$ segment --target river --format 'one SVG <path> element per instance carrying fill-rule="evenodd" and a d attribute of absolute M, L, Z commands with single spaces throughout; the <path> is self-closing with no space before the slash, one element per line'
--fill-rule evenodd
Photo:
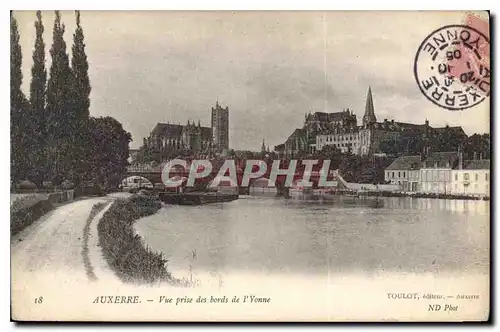
<path fill-rule="evenodd" d="M 220 279 L 233 273 L 263 275 L 281 274 L 294 275 L 323 275 L 339 273 L 362 273 L 367 275 L 385 272 L 418 273 L 489 273 L 489 202 L 475 201 L 404 198 L 384 198 L 383 208 L 372 208 L 365 206 L 336 206 L 330 203 L 314 203 L 283 199 L 242 196 L 239 200 L 228 203 L 198 206 L 164 206 L 157 214 L 141 219 L 135 224 L 136 230 L 144 239 L 146 244 L 155 251 L 162 251 L 169 258 L 168 268 L 177 276 L 205 278 L 211 276 Z"/>

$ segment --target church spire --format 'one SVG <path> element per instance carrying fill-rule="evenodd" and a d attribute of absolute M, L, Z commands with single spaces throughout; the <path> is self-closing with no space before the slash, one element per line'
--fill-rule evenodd
<path fill-rule="evenodd" d="M 369 87 L 367 96 L 366 100 L 365 113 L 363 117 L 363 123 L 364 125 L 368 125 L 376 122 L 377 120 L 374 111 L 373 99 L 372 96 L 371 87 Z"/>
<path fill-rule="evenodd" d="M 265 141 L 264 139 L 263 139 L 261 147 L 261 152 L 266 152 Z"/>

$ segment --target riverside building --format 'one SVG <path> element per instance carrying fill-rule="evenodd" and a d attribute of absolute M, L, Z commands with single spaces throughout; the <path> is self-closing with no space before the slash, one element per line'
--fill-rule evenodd
<path fill-rule="evenodd" d="M 142 147 L 138 151 L 138 158 L 142 158 L 141 162 L 148 162 L 152 161 L 161 162 L 167 161 L 180 155 L 203 156 L 225 153 L 229 147 L 229 107 L 222 108 L 217 101 L 215 106 L 211 110 L 211 127 L 201 126 L 199 119 L 197 124 L 193 121 L 188 121 L 186 125 L 166 123 L 157 123 L 148 137 L 144 138 Z"/>
<path fill-rule="evenodd" d="M 306 114 L 303 127 L 295 129 L 285 142 L 276 146 L 275 150 L 281 157 L 292 158 L 298 155 L 312 153 L 320 151 L 327 146 L 334 146 L 344 153 L 349 151 L 357 155 L 366 155 L 380 152 L 380 143 L 384 141 L 399 141 L 403 135 L 429 137 L 440 134 L 447 129 L 454 130 L 458 135 L 467 136 L 461 127 L 448 127 L 432 128 L 427 120 L 422 124 L 414 124 L 385 119 L 381 121 L 377 121 L 371 88 L 369 88 L 366 99 L 365 110 L 361 125 L 357 125 L 357 118 L 353 111 L 349 109 L 333 113 L 318 112 Z"/>

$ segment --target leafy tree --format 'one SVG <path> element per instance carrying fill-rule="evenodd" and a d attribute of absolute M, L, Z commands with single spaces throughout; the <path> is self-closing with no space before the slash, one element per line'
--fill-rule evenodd
<path fill-rule="evenodd" d="M 394 161 L 395 157 L 385 157 L 367 156 L 362 157 L 362 168 L 359 181 L 361 183 L 368 183 L 377 184 L 385 182 L 385 177 L 384 172 L 387 167 Z"/>
<path fill-rule="evenodd" d="M 346 181 L 351 182 L 358 182 L 361 174 L 362 168 L 362 157 L 358 155 L 348 154 L 344 154 L 343 159 L 339 166 L 339 171 L 342 176 Z"/>
<path fill-rule="evenodd" d="M 470 136 L 466 142 L 464 148 L 464 153 L 467 159 L 471 159 L 475 158 L 490 159 L 491 157 L 491 141 L 490 134 L 475 134 Z"/>
<path fill-rule="evenodd" d="M 32 136 L 35 143 L 31 148 L 32 163 L 33 167 L 30 178 L 40 187 L 44 178 L 46 159 L 45 153 L 47 132 L 46 129 L 46 97 L 47 75 L 45 64 L 45 44 L 43 38 L 44 29 L 43 25 L 41 11 L 36 11 L 37 20 L 35 23 L 36 36 L 33 54 L 33 64 L 31 70 L 32 76 L 30 86 L 30 102 L 32 107 L 30 116 L 32 127 Z"/>
<path fill-rule="evenodd" d="M 402 148 L 399 142 L 392 139 L 388 139 L 390 140 L 385 140 L 380 142 L 379 144 L 379 148 L 380 152 L 384 153 L 391 156 L 395 156 L 400 154 L 402 149 Z"/>
<path fill-rule="evenodd" d="M 409 130 L 408 131 L 402 132 L 398 140 L 390 139 L 380 142 L 378 149 L 380 152 L 384 153 L 389 156 L 394 157 L 404 155 L 417 155 L 423 152 L 425 144 L 426 144 L 421 132 L 417 131 Z"/>
<path fill-rule="evenodd" d="M 326 145 L 321 149 L 323 150 L 318 151 L 314 154 L 314 158 L 316 158 L 320 160 L 330 160 L 330 169 L 338 169 L 344 157 L 340 149 L 333 145 Z"/>
<path fill-rule="evenodd" d="M 466 136 L 459 132 L 451 129 L 449 126 L 446 126 L 443 132 L 433 138 L 432 143 L 432 150 L 435 151 L 447 152 L 450 151 L 457 151 L 459 147 L 463 147 L 467 140 L 467 136 Z"/>
<path fill-rule="evenodd" d="M 129 144 L 131 140 L 131 135 L 123 129 L 122 124 L 112 117 L 101 117 L 99 118 L 90 118 L 89 123 L 93 146 L 91 165 L 91 170 L 89 174 L 93 174 L 93 182 L 108 188 L 115 188 L 119 183 L 126 171 L 128 165 L 129 151 Z"/>
<path fill-rule="evenodd" d="M 393 157 L 360 156 L 359 155 L 345 154 L 341 164 L 340 163 L 339 169 L 340 173 L 345 180 L 349 182 L 366 183 L 374 183 L 372 184 L 384 183 L 384 170 L 394 161 Z"/>

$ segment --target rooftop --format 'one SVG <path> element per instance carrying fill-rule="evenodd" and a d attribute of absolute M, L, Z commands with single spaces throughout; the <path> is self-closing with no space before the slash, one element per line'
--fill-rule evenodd
<path fill-rule="evenodd" d="M 458 152 L 433 152 L 424 160 L 424 164 L 423 168 L 453 168 L 456 166 L 458 159 Z"/>
<path fill-rule="evenodd" d="M 353 118 L 357 117 L 348 110 L 344 110 L 344 111 L 330 113 L 322 112 L 316 112 L 308 115 L 307 119 L 310 120 L 322 122 L 337 122 L 347 118 Z"/>
<path fill-rule="evenodd" d="M 301 128 L 297 128 L 287 139 L 287 141 L 293 139 L 297 137 L 303 137 L 304 135 L 304 130 Z"/>
<path fill-rule="evenodd" d="M 451 127 L 442 127 L 434 128 L 434 130 L 437 134 L 441 135 L 445 133 L 448 130 L 454 134 L 463 135 L 467 136 L 466 135 L 462 127 L 460 126 L 455 126 Z"/>
<path fill-rule="evenodd" d="M 151 133 L 152 135 L 164 137 L 169 138 L 175 138 L 181 136 L 183 131 L 187 126 L 176 124 L 161 123 L 157 123 L 157 124 L 153 129 Z M 200 128 L 201 132 L 201 137 L 208 138 L 212 136 L 212 128 L 208 127 L 199 127 L 195 125 L 191 125 L 190 128 L 197 129 L 195 128 Z"/>
<path fill-rule="evenodd" d="M 398 158 L 385 169 L 390 170 L 403 170 L 416 169 L 420 169 L 421 165 L 421 157 L 419 156 L 402 156 Z"/>
<path fill-rule="evenodd" d="M 467 160 L 463 162 L 463 169 L 471 169 L 469 170 L 478 169 L 490 169 L 490 159 L 482 159 L 480 160 Z"/>

